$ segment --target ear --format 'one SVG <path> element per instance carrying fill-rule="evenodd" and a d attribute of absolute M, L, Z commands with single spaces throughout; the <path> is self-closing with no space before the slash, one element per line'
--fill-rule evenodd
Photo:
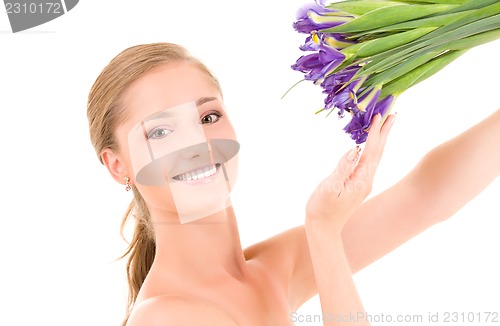
<path fill-rule="evenodd" d="M 109 148 L 105 148 L 101 153 L 101 158 L 104 164 L 107 168 L 112 177 L 120 184 L 125 184 L 125 179 L 128 175 L 127 168 L 121 156 L 114 152 Z"/>

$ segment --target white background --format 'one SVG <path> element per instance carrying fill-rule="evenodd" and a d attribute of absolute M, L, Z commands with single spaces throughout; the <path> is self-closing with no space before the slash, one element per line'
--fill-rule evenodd
<path fill-rule="evenodd" d="M 163 41 L 179 43 L 205 62 L 220 79 L 229 113 L 241 143 L 239 180 L 232 196 L 244 247 L 302 223 L 305 204 L 315 185 L 332 171 L 341 155 L 355 145 L 340 129 L 347 121 L 313 113 L 322 106 L 323 96 L 318 87 L 303 82 L 281 101 L 280 96 L 302 76 L 289 68 L 301 54 L 298 48 L 305 37 L 292 30 L 296 9 L 308 1 L 301 0 L 251 1 L 114 1 L 81 1 L 72 11 L 56 20 L 22 33 L 11 34 L 6 13 L 0 11 L 0 202 L 0 325 L 119 325 L 123 316 L 127 291 L 123 261 L 114 262 L 127 246 L 118 234 L 121 218 L 132 195 L 112 180 L 98 161 L 89 140 L 86 115 L 86 100 L 91 85 L 103 67 L 121 50 L 136 44 Z M 355 280 L 368 312 L 389 314 L 406 313 L 426 315 L 430 312 L 464 311 L 473 312 L 500 310 L 499 254 L 500 238 L 499 204 L 500 182 L 496 181 L 452 218 L 434 227 L 355 275 Z M 375 181 L 374 195 L 389 186 L 407 173 L 429 149 L 467 129 L 500 107 L 498 87 L 500 40 L 471 50 L 431 79 L 409 90 L 399 98 L 394 108 L 398 115 Z M 319 299 L 315 297 L 299 310 L 300 314 L 320 314 Z"/>

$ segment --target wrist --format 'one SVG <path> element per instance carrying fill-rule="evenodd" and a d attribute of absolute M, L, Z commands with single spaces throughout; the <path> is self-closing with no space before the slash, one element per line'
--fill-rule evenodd
<path fill-rule="evenodd" d="M 326 235 L 333 239 L 337 238 L 341 240 L 341 236 L 344 225 L 336 222 L 336 219 L 330 216 L 328 218 L 326 217 L 307 215 L 305 221 L 305 228 L 307 233 L 314 236 Z"/>

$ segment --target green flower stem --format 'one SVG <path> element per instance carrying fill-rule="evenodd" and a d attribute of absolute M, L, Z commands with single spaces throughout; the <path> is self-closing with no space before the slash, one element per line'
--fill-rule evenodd
<path fill-rule="evenodd" d="M 496 40 L 500 38 L 500 29 L 497 29 L 486 32 L 455 41 L 449 43 L 448 46 L 450 50 L 463 50 L 468 49 Z"/>
<path fill-rule="evenodd" d="M 370 76 L 365 83 L 368 89 L 373 85 L 377 85 L 381 83 L 387 84 L 425 63 L 430 61 L 434 58 L 439 56 L 446 51 L 455 50 L 466 50 L 479 45 L 490 42 L 499 38 L 500 38 L 500 29 L 496 29 L 491 31 L 471 36 L 448 43 L 443 46 L 434 47 L 434 49 L 420 55 L 415 55 L 410 57 L 406 60 L 378 74 Z"/>
<path fill-rule="evenodd" d="M 379 38 L 364 42 L 358 43 L 352 46 L 346 48 L 341 51 L 345 54 L 350 54 L 354 55 L 358 57 L 369 57 L 389 50 L 402 45 L 406 44 L 423 36 L 424 35 L 430 33 L 438 27 L 425 27 L 423 28 L 419 28 Z"/>
<path fill-rule="evenodd" d="M 359 39 L 365 37 L 373 38 L 380 34 L 384 34 L 392 32 L 395 33 L 423 27 L 440 27 L 462 18 L 470 14 L 469 12 L 456 12 L 458 13 L 446 14 L 428 18 L 423 18 L 406 22 L 396 24 L 388 26 L 382 28 L 364 32 L 351 34 L 351 36 L 347 39 Z"/>
<path fill-rule="evenodd" d="M 442 69 L 468 50 L 460 50 L 458 51 L 450 51 L 440 56 L 396 79 L 383 87 L 379 98 L 383 98 L 392 94 L 397 96 L 409 88 L 426 79 Z"/>
<path fill-rule="evenodd" d="M 486 18 L 500 14 L 500 2 L 497 0 L 496 3 L 484 7 L 479 9 L 475 9 L 467 11 L 468 14 L 461 18 L 447 24 L 433 32 L 430 33 L 422 38 L 422 40 L 430 39 L 443 34 L 443 33 L 453 31 L 461 27 L 472 23 L 476 23 L 481 20 Z M 473 0 L 476 1 L 482 1 L 480 0 Z"/>
<path fill-rule="evenodd" d="M 407 3 L 412 4 L 416 3 L 416 4 L 420 3 L 424 4 L 428 3 L 437 4 L 463 4 L 472 0 L 393 0 L 395 1 Z"/>
<path fill-rule="evenodd" d="M 423 5 L 410 5 L 402 4 L 393 6 L 379 8 L 358 17 L 346 23 L 324 30 L 324 32 L 337 33 L 350 33 L 364 31 L 404 22 L 410 20 L 419 18 L 445 11 L 455 8 L 458 5 L 443 5 L 439 4 Z M 334 10 L 336 8 L 332 5 Z"/>
<path fill-rule="evenodd" d="M 380 73 L 376 74 L 370 76 L 365 83 L 366 86 L 370 87 L 370 85 L 376 85 L 381 83 L 386 84 L 399 77 L 428 62 L 440 55 L 443 51 L 431 51 L 418 56 L 413 56 L 395 66 Z M 362 94 L 359 95 L 362 96 Z"/>
<path fill-rule="evenodd" d="M 372 11 L 378 9 L 382 7 L 386 7 L 396 5 L 401 5 L 401 3 L 396 1 L 384 1 L 362 0 L 358 0 L 356 1 L 344 1 L 331 4 L 325 7 L 326 8 L 339 11 L 350 14 L 354 16 L 360 16 Z"/>
<path fill-rule="evenodd" d="M 400 47 L 373 56 L 365 66 L 363 70 L 370 72 L 370 66 L 373 71 L 385 69 L 394 64 L 412 55 L 411 53 L 425 46 L 422 41 L 433 39 L 427 44 L 431 44 L 436 40 L 432 37 L 440 37 L 442 34 L 447 32 L 452 33 L 458 28 L 471 23 L 478 23 L 477 20 L 495 15 L 500 13 L 500 3 L 496 3 L 496 4 L 480 9 L 462 13 L 463 16 L 458 19 L 454 19 L 448 24 L 426 35 L 421 38 Z M 445 41 L 449 34 L 448 34 L 443 38 Z M 462 37 L 467 37 L 466 35 Z"/>
<path fill-rule="evenodd" d="M 360 71 L 359 76 L 365 76 L 375 72 L 382 71 L 400 62 L 410 56 L 427 51 L 431 47 L 438 45 L 442 45 L 465 37 L 495 29 L 500 27 L 500 16 L 487 17 L 483 19 L 441 34 L 431 39 L 421 40 L 431 34 L 441 30 L 438 29 L 409 44 L 409 45 L 390 56 L 386 57 L 379 61 L 377 61 L 377 56 L 372 57 L 370 62 L 363 67 Z M 395 51 L 399 49 L 397 48 L 391 51 Z"/>
<path fill-rule="evenodd" d="M 302 79 L 300 80 L 294 84 L 282 95 L 281 100 L 296 86 L 300 83 L 306 80 L 307 79 Z"/>
<path fill-rule="evenodd" d="M 468 1 L 462 5 L 456 8 L 451 10 L 449 13 L 451 13 L 463 11 L 467 11 L 475 9 L 479 9 L 498 3 L 498 0 L 470 0 Z"/>

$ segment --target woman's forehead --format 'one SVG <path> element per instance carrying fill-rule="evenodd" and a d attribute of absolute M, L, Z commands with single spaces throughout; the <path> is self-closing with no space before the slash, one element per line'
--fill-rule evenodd
<path fill-rule="evenodd" d="M 189 63 L 170 63 L 156 68 L 132 83 L 124 94 L 123 101 L 124 106 L 133 120 L 137 121 L 157 112 L 176 107 L 185 103 L 193 102 L 200 106 L 210 101 L 222 102 L 220 93 L 207 74 Z"/>

